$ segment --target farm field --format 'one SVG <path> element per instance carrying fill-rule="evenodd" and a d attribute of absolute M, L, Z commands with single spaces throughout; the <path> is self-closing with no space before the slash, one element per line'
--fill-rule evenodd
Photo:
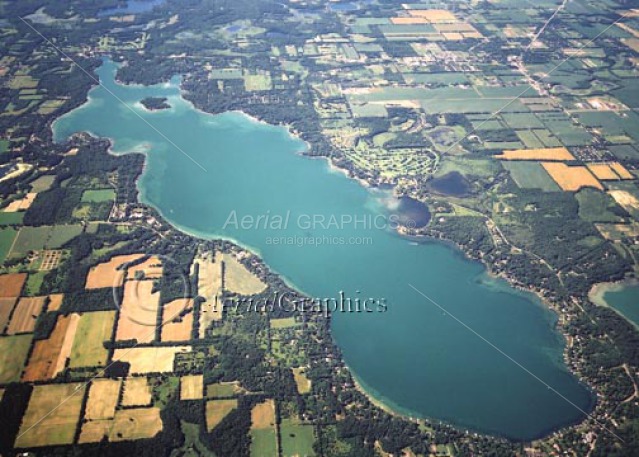
<path fill-rule="evenodd" d="M 282 456 L 287 457 L 306 456 L 310 457 L 316 455 L 312 447 L 315 440 L 314 435 L 313 426 L 299 423 L 299 421 L 292 419 L 282 419 L 280 426 L 280 433 L 282 444 Z"/>
<path fill-rule="evenodd" d="M 40 340 L 36 341 L 28 363 L 22 378 L 22 380 L 28 382 L 49 380 L 53 378 L 65 368 L 66 362 L 71 353 L 73 343 L 79 320 L 79 315 L 75 314 L 67 316 L 58 316 L 56 324 L 48 339 Z"/>
<path fill-rule="evenodd" d="M 174 360 L 175 354 L 179 353 L 190 352 L 191 350 L 190 346 L 173 346 L 169 347 L 137 347 L 129 349 L 115 349 L 113 356 L 113 360 L 131 363 L 130 374 L 164 373 L 173 371 Z"/>
<path fill-rule="evenodd" d="M 0 334 L 4 334 L 7 324 L 9 323 L 9 319 L 12 311 L 17 301 L 17 297 L 12 298 L 0 298 Z"/>
<path fill-rule="evenodd" d="M 70 362 L 69 366 L 72 368 L 105 366 L 108 358 L 108 351 L 104 346 L 104 342 L 110 341 L 113 331 L 113 327 L 115 320 L 116 311 L 98 311 L 84 313 L 80 315 L 79 321 L 70 356 Z"/>
<path fill-rule="evenodd" d="M 238 382 L 226 382 L 222 383 L 218 383 L 210 384 L 206 386 L 206 398 L 217 398 L 221 397 L 223 398 L 234 397 L 238 395 L 242 390 Z"/>
<path fill-rule="evenodd" d="M 203 398 L 204 384 L 203 375 L 189 375 L 180 377 L 180 400 L 198 400 Z"/>
<path fill-rule="evenodd" d="M 290 317 L 286 318 L 270 319 L 270 327 L 273 329 L 284 329 L 293 327 L 301 325 L 295 319 L 294 317 Z"/>
<path fill-rule="evenodd" d="M 8 327 L 7 332 L 9 335 L 13 335 L 23 333 L 33 332 L 37 318 L 41 313 L 45 305 L 46 297 L 21 297 L 14 309 L 12 317 Z"/>
<path fill-rule="evenodd" d="M 118 287 L 123 285 L 125 272 L 123 270 L 119 269 L 122 265 L 139 259 L 143 257 L 143 254 L 131 254 L 112 257 L 109 261 L 101 263 L 91 268 L 88 275 L 85 287 L 87 289 L 94 289 L 112 287 L 116 286 Z"/>
<path fill-rule="evenodd" d="M 496 159 L 505 160 L 525 160 L 548 161 L 566 161 L 575 160 L 574 156 L 565 148 L 561 147 L 556 148 L 528 149 L 508 150 L 503 152 L 502 154 L 495 156 Z"/>
<path fill-rule="evenodd" d="M 10 251 L 18 232 L 13 228 L 2 228 L 0 231 L 0 262 L 3 262 L 6 258 Z M 1 212 L 0 214 L 0 220 L 2 219 Z"/>
<path fill-rule="evenodd" d="M 585 188 L 574 194 L 579 204 L 579 217 L 586 221 L 596 223 L 611 223 L 620 222 L 623 220 L 619 213 L 619 207 L 613 198 L 609 195 L 591 188 Z"/>
<path fill-rule="evenodd" d="M 502 164 L 510 173 L 517 186 L 524 189 L 540 189 L 547 192 L 553 192 L 560 191 L 560 188 L 545 170 L 539 162 L 517 161 L 504 161 Z"/>
<path fill-rule="evenodd" d="M 20 296 L 22 290 L 27 277 L 27 273 L 10 273 L 12 274 L 0 275 L 0 297 L 4 298 L 9 297 L 16 297 Z"/>
<path fill-rule="evenodd" d="M 151 407 L 147 408 L 141 408 L 127 409 L 116 411 L 115 417 L 109 435 L 109 441 L 115 442 L 120 441 L 150 438 L 156 435 L 161 431 L 163 426 L 159 408 Z"/>
<path fill-rule="evenodd" d="M 111 419 L 114 417 L 119 397 L 122 384 L 122 379 L 95 379 L 90 384 L 87 402 L 85 408 L 84 418 L 89 421 Z"/>
<path fill-rule="evenodd" d="M 15 444 L 17 448 L 49 446 L 74 443 L 73 442 L 80 418 L 85 388 L 82 383 L 62 384 L 40 385 L 34 386 L 32 394 L 20 428 L 20 432 Z M 61 403 L 60 399 L 67 399 Z"/>
<path fill-rule="evenodd" d="M 55 226 L 27 227 L 22 227 L 19 232 L 13 246 L 9 254 L 12 257 L 23 257 L 30 251 L 39 251 L 45 249 L 57 249 L 61 247 L 66 243 L 80 234 L 83 229 L 81 225 L 57 225 Z"/>
<path fill-rule="evenodd" d="M 226 254 L 221 258 L 224 265 L 224 288 L 229 291 L 246 296 L 258 294 L 262 292 L 266 289 L 266 285 L 243 265 L 239 262 L 235 256 Z"/>
<path fill-rule="evenodd" d="M 542 165 L 544 168 L 561 188 L 563 191 L 576 191 L 585 187 L 592 187 L 603 191 L 603 187 L 597 179 L 588 171 L 587 167 L 581 166 L 568 166 L 562 163 L 550 162 L 543 162 Z"/>
<path fill-rule="evenodd" d="M 162 309 L 161 334 L 161 341 L 166 342 L 174 342 L 187 341 L 192 339 L 193 325 L 193 304 L 191 299 L 177 299 L 163 305 Z"/>
<path fill-rule="evenodd" d="M 155 256 L 150 256 L 141 263 L 133 265 L 127 268 L 127 279 L 131 280 L 138 279 L 158 279 L 162 277 L 162 260 Z"/>
<path fill-rule="evenodd" d="M 311 392 L 311 382 L 308 378 L 305 373 L 305 368 L 292 368 L 293 372 L 294 378 L 297 388 L 299 394 L 305 394 Z"/>
<path fill-rule="evenodd" d="M 0 384 L 7 384 L 11 382 L 16 382 L 20 380 L 21 373 L 27 358 L 32 339 L 32 335 L 26 335 L 6 336 L 0 337 Z"/>
<path fill-rule="evenodd" d="M 97 190 L 87 190 L 82 193 L 81 202 L 86 203 L 98 203 L 111 201 L 115 200 L 116 194 L 113 189 L 101 189 Z"/>
<path fill-rule="evenodd" d="M 123 393 L 121 402 L 122 406 L 146 406 L 150 405 L 152 397 L 151 387 L 150 386 L 147 378 L 143 376 L 125 378 L 124 382 Z"/>
<path fill-rule="evenodd" d="M 142 281 L 126 281 L 124 288 L 124 295 L 120 309 L 116 332 L 116 340 L 121 341 L 134 340 L 140 343 L 148 343 L 154 341 L 160 304 L 160 295 L 158 291 L 153 292 L 154 286 L 153 281 L 147 280 Z"/>
<path fill-rule="evenodd" d="M 209 400 L 206 404 L 206 420 L 207 430 L 212 431 L 222 420 L 222 419 L 232 411 L 237 408 L 238 402 L 236 399 L 229 399 L 225 400 Z"/>
<path fill-rule="evenodd" d="M 64 294 L 60 293 L 56 294 L 50 294 L 49 297 L 49 302 L 47 308 L 48 311 L 58 311 L 60 308 L 64 299 Z"/>
<path fill-rule="evenodd" d="M 264 456 L 277 454 L 277 443 L 275 417 L 275 405 L 273 400 L 269 399 L 254 406 L 251 411 L 251 427 L 250 431 L 251 441 L 251 446 L 250 450 L 251 456 Z"/>

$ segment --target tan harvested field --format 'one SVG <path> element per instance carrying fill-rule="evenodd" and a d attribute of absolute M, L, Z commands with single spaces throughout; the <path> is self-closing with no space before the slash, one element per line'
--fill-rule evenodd
<path fill-rule="evenodd" d="M 500 155 L 495 156 L 496 159 L 505 160 L 528 160 L 551 161 L 566 161 L 575 160 L 575 157 L 564 147 L 559 147 L 555 148 L 530 149 L 510 150 L 506 150 Z"/>
<path fill-rule="evenodd" d="M 305 368 L 292 368 L 293 372 L 294 378 L 299 394 L 303 394 L 307 393 L 311 391 L 311 382 L 308 378 L 305 373 Z"/>
<path fill-rule="evenodd" d="M 29 333 L 24 335 L 20 335 L 5 337 L 0 337 L 0 383 L 7 383 L 19 381 L 25 363 L 27 358 L 32 338 Z"/>
<path fill-rule="evenodd" d="M 639 210 L 639 200 L 635 196 L 630 193 L 626 191 L 620 190 L 612 190 L 608 192 L 618 204 L 628 211 Z"/>
<path fill-rule="evenodd" d="M 12 274 L 0 275 L 0 298 L 15 297 L 20 296 L 22 290 L 25 282 L 27 278 L 27 273 L 10 273 Z"/>
<path fill-rule="evenodd" d="M 28 333 L 33 332 L 37 318 L 41 313 L 45 305 L 46 297 L 22 297 L 19 300 L 15 308 L 8 327 L 7 332 L 10 335 L 22 333 Z"/>
<path fill-rule="evenodd" d="M 162 318 L 161 341 L 166 342 L 174 342 L 187 341 L 192 338 L 193 324 L 193 303 L 192 299 L 178 299 L 165 304 L 162 309 Z"/>
<path fill-rule="evenodd" d="M 448 10 L 434 9 L 419 10 L 415 9 L 408 10 L 410 16 L 423 18 L 431 23 L 452 22 L 457 22 L 458 20 L 456 16 Z"/>
<path fill-rule="evenodd" d="M 565 191 L 577 191 L 582 188 L 587 187 L 592 187 L 603 191 L 603 186 L 585 166 L 568 166 L 562 163 L 550 162 L 542 162 L 542 166 L 559 186 Z"/>
<path fill-rule="evenodd" d="M 257 429 L 271 428 L 275 426 L 275 403 L 273 399 L 269 399 L 254 406 L 251 411 L 251 418 L 252 428 Z"/>
<path fill-rule="evenodd" d="M 19 431 L 15 446 L 19 448 L 72 444 L 74 439 L 80 417 L 85 390 L 85 386 L 80 383 L 64 384 L 35 385 Z"/>
<path fill-rule="evenodd" d="M 160 414 L 160 409 L 155 407 L 139 408 L 121 410 L 117 411 L 109 435 L 109 441 L 113 441 L 136 440 L 140 439 L 151 438 L 161 432 L 163 426 Z"/>
<path fill-rule="evenodd" d="M 3 212 L 14 212 L 27 210 L 31 206 L 37 195 L 37 193 L 28 193 L 20 199 L 11 202 L 8 206 L 3 209 Z"/>
<path fill-rule="evenodd" d="M 180 382 L 180 400 L 198 400 L 203 398 L 204 385 L 203 380 L 203 375 L 190 375 L 181 377 Z"/>
<path fill-rule="evenodd" d="M 155 256 L 151 256 L 139 264 L 132 266 L 127 269 L 127 279 L 136 279 L 141 277 L 148 279 L 158 279 L 162 277 L 162 272 L 163 272 L 161 259 Z"/>
<path fill-rule="evenodd" d="M 58 294 L 53 294 L 49 295 L 49 301 L 48 308 L 47 306 L 48 311 L 58 311 L 60 308 L 62 304 L 64 298 L 64 294 L 60 293 Z"/>
<path fill-rule="evenodd" d="M 610 165 L 613 170 L 617 173 L 622 180 L 631 180 L 635 178 L 623 165 L 617 162 L 612 162 Z"/>
<path fill-rule="evenodd" d="M 116 256 L 112 258 L 108 261 L 97 265 L 91 268 L 88 274 L 85 289 L 94 289 L 112 287 L 120 287 L 123 283 L 125 273 L 123 269 L 117 269 L 125 264 L 142 258 L 145 254 L 135 254 Z"/>
<path fill-rule="evenodd" d="M 67 360 L 71 354 L 72 346 L 80 317 L 76 313 L 71 315 L 58 317 L 55 327 L 47 340 L 39 340 L 34 343 L 34 348 L 22 378 L 24 382 L 43 381 L 48 380 L 53 378 L 64 369 Z"/>
<path fill-rule="evenodd" d="M 232 255 L 223 254 L 224 270 L 224 288 L 229 291 L 242 295 L 254 295 L 263 292 L 267 286 L 255 275 L 251 272 Z"/>
<path fill-rule="evenodd" d="M 203 338 L 207 329 L 211 323 L 222 319 L 222 307 L 217 305 L 216 297 L 222 292 L 222 277 L 221 262 L 215 262 L 215 258 L 211 259 L 207 258 L 197 258 L 194 263 L 198 266 L 198 295 L 206 299 L 201 305 L 199 324 L 199 337 Z"/>
<path fill-rule="evenodd" d="M 239 402 L 235 399 L 229 399 L 227 400 L 211 400 L 206 402 L 206 418 L 207 430 L 210 431 L 214 429 L 231 411 L 237 408 Z"/>
<path fill-rule="evenodd" d="M 135 340 L 139 343 L 148 343 L 155 340 L 155 331 L 157 327 L 157 320 L 160 303 L 160 295 L 159 291 L 153 292 L 154 282 L 149 280 L 142 281 L 126 281 L 124 288 L 124 295 L 121 306 L 117 325 L 116 336 L 116 341 Z"/>
<path fill-rule="evenodd" d="M 124 387 L 121 405 L 124 406 L 146 406 L 150 405 L 152 398 L 151 388 L 146 377 L 128 377 L 124 382 Z"/>
<path fill-rule="evenodd" d="M 83 423 L 81 427 L 81 432 L 78 441 L 80 444 L 89 443 L 96 443 L 102 441 L 104 437 L 109 437 L 109 433 L 113 424 L 113 420 L 95 420 Z"/>
<path fill-rule="evenodd" d="M 12 298 L 0 298 L 0 334 L 3 333 L 9 321 L 10 314 L 14 307 L 17 301 L 17 296 Z"/>
<path fill-rule="evenodd" d="M 104 343 L 111 340 L 116 311 L 98 311 L 96 312 L 89 312 L 81 314 L 76 333 L 72 347 L 70 365 L 71 368 L 105 366 L 107 362 L 109 353 L 107 349 L 104 347 Z"/>
<path fill-rule="evenodd" d="M 111 419 L 114 417 L 116 408 L 118 403 L 122 380 L 118 379 L 96 379 L 91 382 L 89 389 L 88 399 L 86 405 L 84 418 L 89 421 Z"/>
<path fill-rule="evenodd" d="M 619 177 L 611 167 L 611 166 L 605 163 L 598 163 L 596 164 L 587 164 L 588 169 L 592 172 L 597 179 L 602 180 L 619 180 Z"/>
<path fill-rule="evenodd" d="M 115 349 L 113 357 L 113 361 L 121 361 L 130 363 L 130 374 L 164 373 L 173 371 L 173 363 L 175 354 L 181 352 L 191 352 L 191 346 L 172 346 L 170 347 L 137 347 L 129 349 Z"/>

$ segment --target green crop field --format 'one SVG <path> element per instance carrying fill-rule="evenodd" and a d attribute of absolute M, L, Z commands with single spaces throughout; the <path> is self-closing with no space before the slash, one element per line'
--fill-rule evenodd
<path fill-rule="evenodd" d="M 24 216 L 25 212 L 0 212 L 0 226 L 13 225 L 21 225 L 23 221 Z"/>
<path fill-rule="evenodd" d="M 579 203 L 579 215 L 581 219 L 590 222 L 621 222 L 623 219 L 617 214 L 611 211 L 620 211 L 620 207 L 616 203 L 609 195 L 593 189 L 584 188 L 575 195 Z"/>
<path fill-rule="evenodd" d="M 4 228 L 0 230 L 0 262 L 6 258 L 18 232 L 12 228 Z"/>
<path fill-rule="evenodd" d="M 520 188 L 527 189 L 540 189 L 549 192 L 556 192 L 561 191 L 559 187 L 538 162 L 518 162 L 512 161 L 508 162 L 504 161 L 502 165 L 509 171 L 514 181 Z"/>
<path fill-rule="evenodd" d="M 112 189 L 101 189 L 99 190 L 85 190 L 82 194 L 81 202 L 86 203 L 98 203 L 112 201 L 115 199 L 116 195 L 115 191 Z"/>
<path fill-rule="evenodd" d="M 277 455 L 277 447 L 276 434 L 273 427 L 266 429 L 251 429 L 250 434 L 251 439 L 250 454 L 252 457 L 271 456 Z"/>

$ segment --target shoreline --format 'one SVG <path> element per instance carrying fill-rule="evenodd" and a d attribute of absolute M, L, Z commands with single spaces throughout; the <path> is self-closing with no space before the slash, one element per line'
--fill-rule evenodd
<path fill-rule="evenodd" d="M 588 297 L 593 304 L 600 306 L 615 309 L 615 308 L 605 301 L 604 296 L 607 292 L 617 292 L 625 288 L 639 285 L 639 278 L 627 278 L 619 281 L 597 283 L 593 285 L 588 293 Z"/>
<path fill-rule="evenodd" d="M 155 210 L 167 223 L 171 228 L 195 238 L 206 240 L 223 240 L 231 242 L 240 248 L 260 258 L 271 272 L 283 280 L 287 285 L 303 294 L 308 295 L 283 275 L 264 262 L 262 255 L 257 249 L 243 244 L 237 240 L 220 234 L 208 235 L 189 229 L 175 223 L 146 198 L 144 186 L 140 185 L 140 180 L 147 170 L 149 148 L 139 151 L 116 152 L 112 149 L 115 143 L 114 138 L 107 138 L 110 144 L 108 152 L 116 156 L 131 153 L 142 153 L 145 157 L 143 169 L 136 179 L 134 184 L 139 192 L 138 202 Z M 253 122 L 273 128 L 285 128 L 290 137 L 306 144 L 306 149 L 298 153 L 312 159 L 327 159 L 329 172 L 339 173 L 350 179 L 356 181 L 366 189 L 378 187 L 363 178 L 352 176 L 348 169 L 338 166 L 330 156 L 313 156 L 307 155 L 311 148 L 309 143 L 301 138 L 299 134 L 288 124 L 271 124 L 263 120 L 239 110 L 228 111 L 221 113 L 210 113 L 196 107 L 193 102 L 184 97 L 185 92 L 178 86 L 180 98 L 195 110 L 205 115 L 212 117 L 229 113 L 236 113 L 245 117 Z M 515 278 L 511 278 L 503 273 L 494 273 L 488 264 L 481 259 L 476 257 L 453 241 L 445 238 L 445 233 L 440 237 L 424 235 L 414 236 L 415 238 L 444 244 L 450 247 L 455 246 L 455 250 L 468 261 L 477 261 L 483 266 L 485 271 L 489 276 L 504 280 L 511 288 L 533 294 L 552 311 L 557 318 L 561 317 L 559 311 L 538 290 L 520 285 Z M 461 431 L 468 428 L 446 421 L 428 418 L 418 419 L 403 412 L 397 411 L 368 391 L 349 368 L 356 389 L 361 393 L 374 405 L 392 415 L 414 421 L 438 422 Z M 566 362 L 566 354 L 568 347 L 566 340 L 566 334 L 558 324 L 559 318 L 554 327 L 564 338 L 564 362 Z M 404 230 L 395 230 L 401 237 L 410 242 L 412 236 Z M 565 369 L 581 381 L 581 377 L 572 370 L 570 363 L 565 363 Z M 548 432 L 545 436 L 570 426 L 562 426 Z M 87 100 L 82 106 L 91 102 L 90 91 Z M 485 436 L 494 436 L 500 438 L 499 435 L 487 434 Z M 59 119 L 74 111 L 74 109 L 57 119 Z M 92 136 L 98 138 L 102 137 L 87 132 Z M 332 344 L 337 344 L 333 338 Z M 593 388 L 584 382 L 591 390 Z M 577 423 L 582 423 L 585 417 Z M 101 86 L 94 86 L 93 90 Z"/>

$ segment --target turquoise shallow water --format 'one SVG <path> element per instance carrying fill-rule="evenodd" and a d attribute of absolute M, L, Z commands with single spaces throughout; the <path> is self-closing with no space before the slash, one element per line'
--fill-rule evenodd
<path fill-rule="evenodd" d="M 518 439 L 530 439 L 582 418 L 592 405 L 592 396 L 566 369 L 562 361 L 563 339 L 553 328 L 556 317 L 531 295 L 512 290 L 504 281 L 489 278 L 480 264 L 465 259 L 457 250 L 441 243 L 414 243 L 401 237 L 380 222 L 389 218 L 397 203 L 386 192 L 369 190 L 331 170 L 325 161 L 309 159 L 298 154 L 306 146 L 282 128 L 258 123 L 237 112 L 213 116 L 199 112 L 179 96 L 178 80 L 152 87 L 120 86 L 114 82 L 115 65 L 107 61 L 98 71 L 104 85 L 205 168 L 206 173 L 102 88 L 93 89 L 88 103 L 56 121 L 53 135 L 60 141 L 78 130 L 114 139 L 113 152 L 144 151 L 148 153 L 147 168 L 139 183 L 142 200 L 159 209 L 172 224 L 199 237 L 229 237 L 257 251 L 269 266 L 301 290 L 315 297 L 337 297 L 342 290 L 349 296 L 384 298 L 388 312 L 335 314 L 332 331 L 346 361 L 369 392 L 399 412 L 443 420 L 464 427 Z M 540 382 L 409 287 L 410 283 L 544 381 Z M 147 113 L 138 102 L 146 96 L 167 96 L 173 109 Z M 261 216 L 260 222 L 240 226 L 243 216 Z M 277 227 L 277 216 L 288 219 L 287 227 Z M 544 384 L 549 385 L 572 403 L 563 399 Z"/>

